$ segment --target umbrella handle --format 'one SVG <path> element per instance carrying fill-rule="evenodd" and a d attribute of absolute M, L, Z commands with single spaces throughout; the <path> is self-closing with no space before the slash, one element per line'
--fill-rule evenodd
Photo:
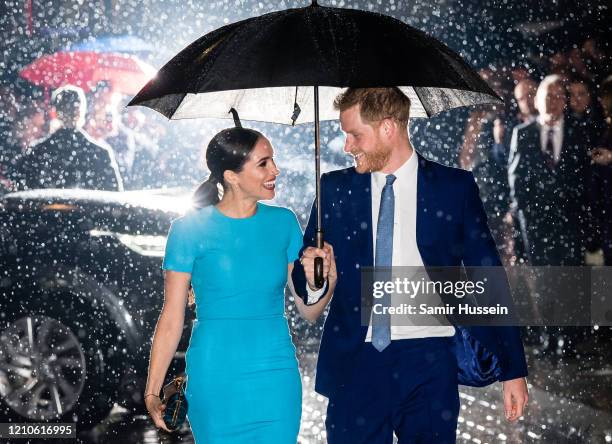
<path fill-rule="evenodd" d="M 314 263 L 314 282 L 316 289 L 322 288 L 324 284 L 323 267 L 323 258 L 319 257 L 316 257 Z M 323 230 L 317 230 L 316 235 L 316 244 L 317 248 L 322 249 L 324 245 L 323 236 Z"/>

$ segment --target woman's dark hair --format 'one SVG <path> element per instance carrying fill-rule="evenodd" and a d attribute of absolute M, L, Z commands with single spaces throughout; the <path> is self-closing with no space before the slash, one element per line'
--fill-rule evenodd
<path fill-rule="evenodd" d="M 222 130 L 214 136 L 208 145 L 206 152 L 206 161 L 210 174 L 207 180 L 200 184 L 195 191 L 192 199 L 193 205 L 197 208 L 201 208 L 218 203 L 220 199 L 219 196 L 218 183 L 225 187 L 223 176 L 224 171 L 229 170 L 237 173 L 241 171 L 249 155 L 256 144 L 258 139 L 263 136 L 259 131 L 246 128 L 236 127 Z"/>

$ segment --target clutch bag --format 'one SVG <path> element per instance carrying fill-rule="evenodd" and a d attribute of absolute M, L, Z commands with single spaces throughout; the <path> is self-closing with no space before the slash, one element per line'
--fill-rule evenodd
<path fill-rule="evenodd" d="M 174 378 L 170 383 L 163 387 L 163 397 L 162 402 L 165 406 L 163 417 L 166 426 L 169 430 L 174 431 L 178 429 L 184 422 L 187 414 L 187 402 L 185 394 L 186 375 L 183 373 Z"/>

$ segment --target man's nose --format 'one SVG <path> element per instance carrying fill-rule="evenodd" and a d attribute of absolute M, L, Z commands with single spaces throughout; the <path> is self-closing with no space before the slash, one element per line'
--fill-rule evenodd
<path fill-rule="evenodd" d="M 344 152 L 346 153 L 350 153 L 351 151 L 351 144 L 350 146 L 348 138 L 345 142 L 344 147 Z"/>

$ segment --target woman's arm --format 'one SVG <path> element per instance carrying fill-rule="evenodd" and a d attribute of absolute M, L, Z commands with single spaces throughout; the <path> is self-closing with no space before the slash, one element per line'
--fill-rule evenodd
<path fill-rule="evenodd" d="M 164 425 L 161 413 L 163 409 L 158 395 L 161 390 L 167 370 L 177 349 L 182 334 L 184 323 L 184 315 L 191 278 L 191 274 L 181 272 L 165 271 L 165 295 L 164 304 L 159 318 L 156 327 L 151 348 L 148 375 L 145 392 L 145 404 L 156 425 L 167 430 Z"/>

